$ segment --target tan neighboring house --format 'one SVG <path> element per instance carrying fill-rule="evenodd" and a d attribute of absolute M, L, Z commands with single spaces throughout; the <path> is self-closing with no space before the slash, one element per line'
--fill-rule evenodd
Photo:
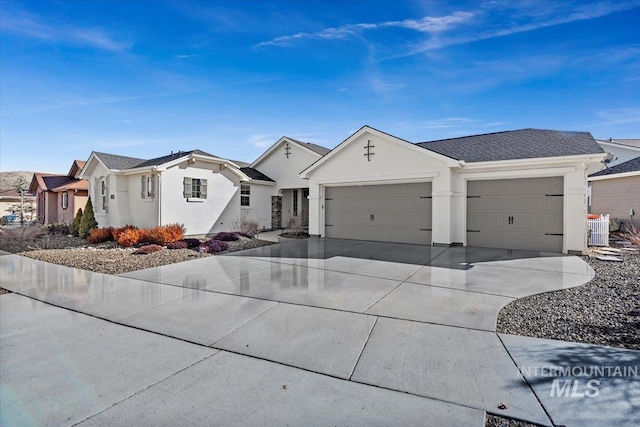
<path fill-rule="evenodd" d="M 38 221 L 43 224 L 56 223 L 71 223 L 79 207 L 84 210 L 88 197 L 88 184 L 86 180 L 79 179 L 78 176 L 86 162 L 79 160 L 75 160 L 72 165 L 67 175 L 58 175 L 35 173 L 30 185 L 29 191 L 36 196 L 37 204 L 37 213 Z"/>
<path fill-rule="evenodd" d="M 591 202 L 590 211 L 594 214 L 606 214 L 622 223 L 633 221 L 636 227 L 640 226 L 640 156 L 634 158 L 607 168 L 591 175 L 588 178 L 591 190 Z"/>

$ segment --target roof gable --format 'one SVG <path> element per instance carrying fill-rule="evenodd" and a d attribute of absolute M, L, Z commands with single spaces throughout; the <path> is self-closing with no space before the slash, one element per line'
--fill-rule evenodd
<path fill-rule="evenodd" d="M 277 141 L 250 165 L 250 167 L 254 168 L 261 163 L 275 152 L 282 144 L 287 143 L 292 143 L 313 155 L 319 158 L 331 151 L 330 149 L 315 144 L 303 142 L 286 136 L 283 136 Z"/>
<path fill-rule="evenodd" d="M 531 129 L 516 130 L 492 133 L 419 143 L 415 145 L 457 160 L 462 160 L 466 162 L 479 162 L 556 157 L 605 153 L 589 132 L 562 131 Z"/>
<path fill-rule="evenodd" d="M 387 133 L 365 125 L 342 142 L 335 148 L 326 155 L 319 159 L 299 174 L 303 178 L 307 178 L 309 173 L 331 159 L 337 155 L 354 141 L 364 134 L 369 133 L 390 142 L 415 151 L 415 152 L 444 162 L 449 166 L 457 166 L 459 162 L 435 152 L 431 152 L 423 149 L 410 142 Z"/>

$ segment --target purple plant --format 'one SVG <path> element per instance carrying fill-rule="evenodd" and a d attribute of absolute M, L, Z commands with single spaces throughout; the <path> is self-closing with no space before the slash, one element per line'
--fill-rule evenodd
<path fill-rule="evenodd" d="M 167 249 L 197 249 L 201 243 L 199 239 L 191 238 L 185 238 L 187 239 L 182 239 L 175 242 L 170 243 L 166 245 Z"/>
<path fill-rule="evenodd" d="M 149 254 L 163 250 L 163 247 L 155 244 L 151 244 L 153 245 L 146 245 L 139 248 L 135 251 L 132 253 L 135 255 L 144 255 Z"/>
<path fill-rule="evenodd" d="M 194 249 L 199 247 L 201 243 L 202 242 L 198 239 L 194 238 L 187 238 L 180 240 L 182 242 L 186 242 L 188 246 L 189 249 Z"/>
<path fill-rule="evenodd" d="M 215 235 L 214 235 L 212 239 L 214 240 L 223 241 L 235 241 L 239 240 L 239 237 L 235 234 L 237 233 L 229 232 L 220 232 Z"/>
<path fill-rule="evenodd" d="M 200 252 L 207 253 L 217 253 L 222 252 L 228 249 L 228 245 L 225 241 L 216 240 L 213 238 L 200 245 Z"/>
<path fill-rule="evenodd" d="M 188 247 L 188 243 L 183 241 L 178 241 L 170 243 L 169 243 L 166 245 L 167 249 L 187 249 Z"/>

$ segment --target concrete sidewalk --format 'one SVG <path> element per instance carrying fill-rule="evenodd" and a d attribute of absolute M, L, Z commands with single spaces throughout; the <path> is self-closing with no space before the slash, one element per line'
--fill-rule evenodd
<path fill-rule="evenodd" d="M 124 400 L 103 412 L 95 408 L 96 420 L 124 422 L 149 415 L 149 423 L 172 419 L 167 407 L 178 413 L 195 402 L 202 421 L 244 424 L 215 402 L 244 401 L 253 395 L 257 402 L 244 403 L 269 424 L 296 423 L 313 423 L 356 424 L 425 423 L 425 419 L 433 419 L 433 425 L 483 425 L 483 411 L 550 425 L 556 414 L 563 420 L 571 418 L 543 400 L 544 408 L 512 359 L 506 340 L 495 334 L 495 316 L 502 305 L 524 294 L 576 286 L 589 280 L 593 272 L 577 257 L 459 248 L 450 249 L 323 239 L 311 239 L 246 251 L 229 256 L 217 256 L 131 273 L 126 277 L 109 276 L 66 268 L 12 255 L 0 257 L 2 287 L 62 307 L 108 320 L 106 328 L 131 326 L 133 331 L 213 352 L 184 371 L 181 364 L 167 381 Z M 604 398 L 578 402 L 576 408 L 594 415 L 595 421 L 630 420 L 607 408 Z M 279 394 L 274 404 L 274 383 L 282 390 L 292 390 L 282 378 L 297 378 L 301 411 L 279 414 L 280 403 L 293 396 Z M 30 337 L 16 343 L 21 322 L 2 324 L 2 349 L 24 346 L 19 350 L 29 352 Z M 434 414 L 428 418 L 384 418 L 390 407 L 419 407 Z M 628 384 L 607 389 L 606 403 L 629 395 Z M 22 398 L 39 396 L 19 382 L 11 384 Z M 244 372 L 263 372 L 255 386 L 243 382 Z M 15 367 L 26 375 L 44 375 L 28 365 Z M 144 358 L 144 349 L 133 346 L 126 357 Z M 331 394 L 318 390 L 328 388 L 343 405 L 334 410 Z M 73 335 L 48 332 L 62 342 Z M 97 337 L 91 345 L 110 345 Z M 49 321 L 54 324 L 65 316 L 56 315 Z M 362 404 L 367 415 L 353 409 Z M 12 313 L 3 307 L 3 319 Z M 543 358 L 526 363 L 547 363 Z M 85 346 L 85 342 L 76 340 L 73 345 Z M 45 310 L 33 309 L 31 315 Z M 199 408 L 206 400 L 209 407 Z M 98 381 L 92 387 L 105 386 Z"/>

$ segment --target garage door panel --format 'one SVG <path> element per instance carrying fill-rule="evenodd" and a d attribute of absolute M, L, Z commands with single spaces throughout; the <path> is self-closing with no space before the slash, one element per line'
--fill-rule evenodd
<path fill-rule="evenodd" d="M 550 177 L 548 178 L 534 178 L 480 181 L 471 181 L 467 183 L 467 245 L 474 246 L 552 251 L 557 252 L 562 251 L 563 213 L 563 177 Z"/>
<path fill-rule="evenodd" d="M 325 236 L 330 237 L 380 241 L 431 244 L 431 183 L 413 183 L 411 184 L 400 184 L 336 187 L 325 188 Z"/>

